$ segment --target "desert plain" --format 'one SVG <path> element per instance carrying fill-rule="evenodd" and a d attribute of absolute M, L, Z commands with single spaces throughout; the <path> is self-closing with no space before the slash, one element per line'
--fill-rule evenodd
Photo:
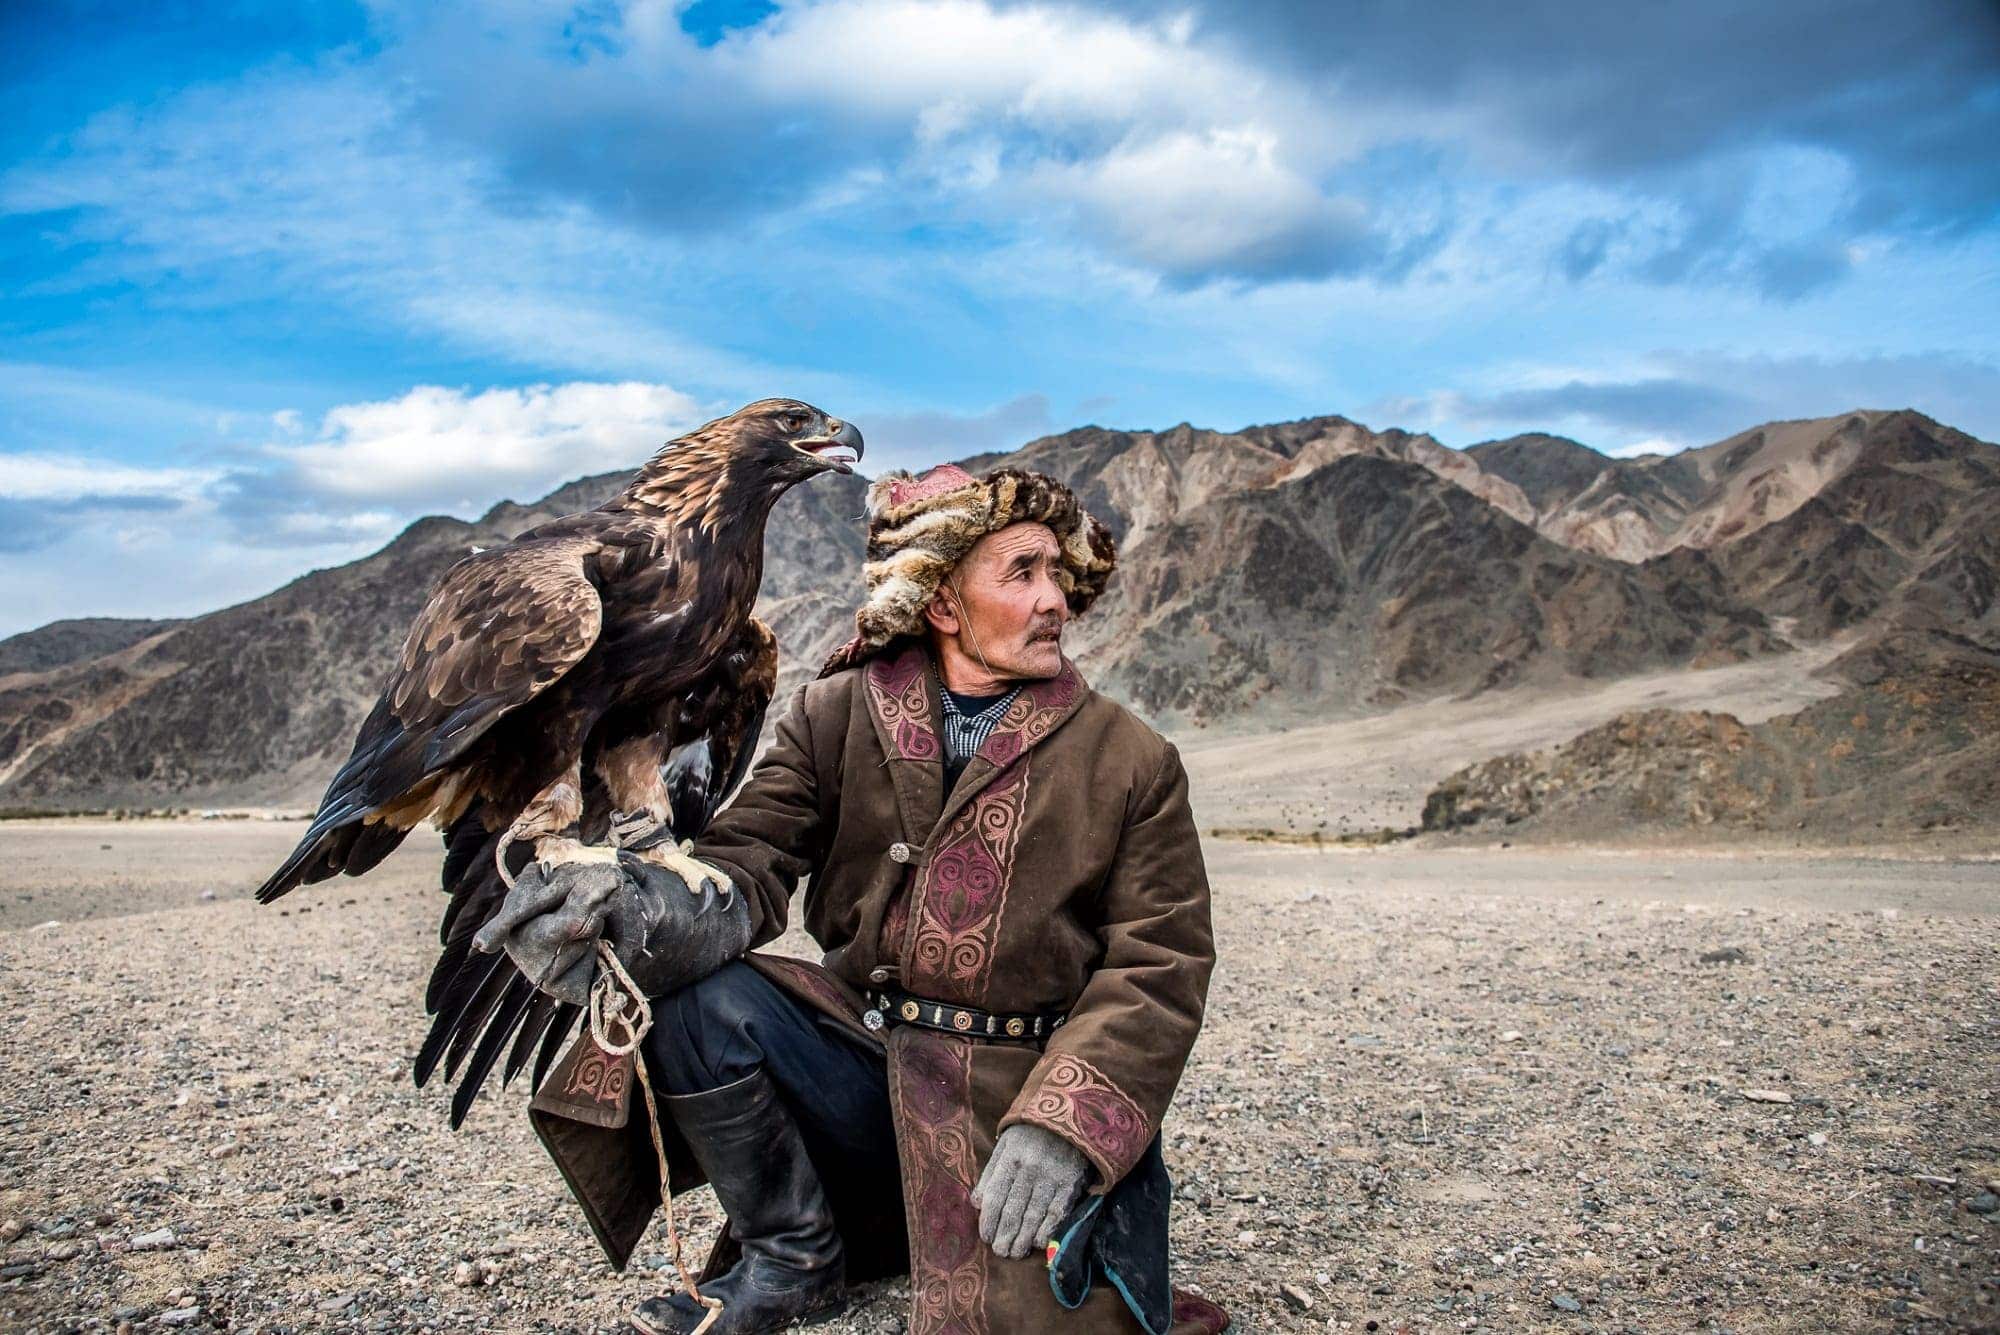
<path fill-rule="evenodd" d="M 1466 847 L 1331 849 L 1217 839 L 1208 846 L 1220 954 L 1207 1022 L 1168 1124 L 1176 1281 L 1219 1297 L 1246 1331 L 1942 1331 L 2000 1324 L 2000 916 L 2000 861 L 1981 855 L 1854 855 L 1853 851 Z M 409 1083 L 436 915 L 433 845 L 413 843 L 370 879 L 313 887 L 265 908 L 247 891 L 299 833 L 293 821 L 46 821 L 0 826 L 0 971 L 11 1017 L 0 1063 L 0 1324 L 11 1331 L 603 1331 L 667 1279 L 658 1234 L 625 1276 L 611 1273 L 528 1129 L 521 1085 L 484 1096 L 458 1134 L 446 1129 L 445 1093 Z M 865 1289 L 828 1331 L 900 1332 L 906 1294 L 892 1282 Z M 707 1189 L 679 1203 L 696 1260 L 717 1226 Z"/>
<path fill-rule="evenodd" d="M 1293 739 L 1218 738 L 1185 744 L 1204 828 L 1270 827 L 1279 840 L 1207 839 L 1219 955 L 1206 1026 L 1166 1127 L 1177 1281 L 1223 1301 L 1243 1331 L 1924 1331 L 2000 1330 L 2000 853 L 1976 840 L 1839 847 L 1662 839 L 1570 845 L 1427 836 L 1368 847 L 1286 842 L 1286 822 L 1354 812 L 1355 828 L 1411 824 L 1426 784 L 1507 730 L 1507 744 L 1532 744 L 1628 702 L 1570 697 L 1562 706 L 1505 700 Z M 319 884 L 263 909 L 248 894 L 299 834 L 295 819 L 63 819 L 0 823 L 0 974 L 10 1016 L 0 1070 L 0 1326 L 11 1331 L 606 1331 L 670 1277 L 658 1229 L 623 1276 L 609 1270 L 526 1124 L 526 1090 L 489 1088 L 460 1132 L 446 1129 L 446 1093 L 410 1083 L 438 911 L 435 840 L 415 839 L 367 880 Z M 827 1331 L 899 1333 L 907 1295 L 896 1282 L 865 1288 Z M 1748 715 L 1798 706 L 1767 677 L 1707 683 Z M 697 1262 L 719 1222 L 706 1189 L 678 1207 Z"/>

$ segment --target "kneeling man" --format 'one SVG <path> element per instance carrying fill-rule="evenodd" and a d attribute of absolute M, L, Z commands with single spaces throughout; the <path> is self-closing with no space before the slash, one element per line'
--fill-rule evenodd
<path fill-rule="evenodd" d="M 1200 1025 L 1213 956 L 1208 886 L 1178 750 L 1123 707 L 1092 691 L 1060 648 L 1064 626 L 1100 594 L 1117 560 L 1111 537 L 1054 478 L 1005 468 L 978 479 L 947 465 L 918 477 L 893 472 L 870 486 L 866 604 L 855 614 L 858 632 L 790 702 L 770 745 L 739 794 L 691 848 L 718 876 L 696 894 L 655 864 L 627 859 L 610 928 L 655 1014 L 642 1053 L 662 1108 L 675 1189 L 710 1181 L 729 1221 L 700 1287 L 723 1304 L 714 1333 L 765 1331 L 838 1308 L 847 1285 L 908 1270 L 911 1332 L 1216 1332 L 1228 1325 L 1221 1308 L 1167 1286 L 1167 1184 L 1158 1132 Z M 585 1038 L 552 1072 L 536 1099 L 535 1122 L 616 1266 L 624 1264 L 658 1202 L 655 1158 L 642 1114 L 601 1116 L 596 1103 L 626 1092 Z M 792 893 L 804 878 L 803 925 L 825 953 L 822 964 L 751 950 L 784 932 Z M 644 1303 L 633 1322 L 645 1332 L 692 1332 L 708 1313 L 677 1292 Z M 507 940 L 534 978 L 533 941 Z"/>

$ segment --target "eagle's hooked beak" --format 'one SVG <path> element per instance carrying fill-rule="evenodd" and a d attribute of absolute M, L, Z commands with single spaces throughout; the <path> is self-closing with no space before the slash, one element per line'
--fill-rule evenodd
<path fill-rule="evenodd" d="M 812 456 L 833 470 L 851 474 L 854 470 L 853 465 L 859 462 L 864 449 L 863 436 L 852 423 L 828 418 L 826 434 L 797 441 L 795 447 Z"/>

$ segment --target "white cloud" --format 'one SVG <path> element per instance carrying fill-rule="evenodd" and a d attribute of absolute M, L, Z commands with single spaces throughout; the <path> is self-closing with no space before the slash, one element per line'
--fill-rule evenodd
<path fill-rule="evenodd" d="M 1335 109 L 1329 95 L 1202 40 L 1188 12 L 1146 22 L 1059 4 L 996 5 L 985 0 L 856 0 L 791 6 L 704 49 L 652 10 L 609 10 L 591 35 L 601 40 L 586 61 L 548 62 L 530 55 L 551 32 L 548 16 L 525 10 L 498 22 L 425 9 L 406 14 L 396 57 L 417 81 L 434 83 L 421 111 L 427 125 L 566 197 L 591 199 L 608 215 L 650 217 L 661 231 L 683 236 L 749 216 L 783 227 L 845 212 L 916 217 L 969 216 L 1003 229 L 1048 230 L 1134 267 L 1181 281 L 1244 270 L 1320 273 L 1346 252 L 1323 244 L 1319 232 L 1365 224 L 1366 210 L 1337 191 L 1332 176 L 1380 131 L 1367 117 Z M 523 115 L 495 120 L 489 91 L 497 80 L 518 89 Z M 1190 233 L 1176 242 L 1166 203 Z"/>
<path fill-rule="evenodd" d="M 1323 273 L 1353 266 L 1371 253 L 1369 210 L 1358 202 L 1328 198 L 1309 178 L 1282 159 L 1279 136 L 1264 127 L 1246 127 L 1195 132 L 1177 131 L 1147 142 L 1123 146 L 1090 163 L 1041 165 L 1030 181 L 1049 197 L 1078 205 L 1085 229 L 1146 267 L 1171 275 Z"/>
<path fill-rule="evenodd" d="M 148 467 L 116 463 L 82 456 L 39 453 L 0 453 L 0 498 L 22 501 L 77 501 L 95 497 L 114 498 L 158 498 L 192 502 L 221 476 L 217 471 L 167 467 Z"/>
<path fill-rule="evenodd" d="M 323 416 L 316 438 L 304 444 L 276 443 L 268 449 L 312 496 L 351 502 L 391 501 L 407 505 L 543 492 L 577 476 L 637 465 L 672 437 L 703 420 L 697 403 L 687 395 L 663 385 L 626 382 L 495 388 L 476 393 L 433 386 L 418 386 L 395 400 L 338 406 Z"/>
<path fill-rule="evenodd" d="M 718 67 L 776 107 L 809 101 L 907 130 L 915 146 L 906 165 L 974 207 L 1013 219 L 1068 213 L 1076 235 L 1125 262 L 1174 278 L 1328 272 L 1357 257 L 1371 218 L 1363 204 L 1337 196 L 1327 178 L 1365 143 L 1317 93 L 1197 40 L 1192 15 L 1183 11 L 1149 24 L 1058 5 L 995 6 L 982 0 L 865 0 L 793 10 L 716 48 Z M 870 70 L 868 78 L 800 82 L 801 65 Z"/>
<path fill-rule="evenodd" d="M 313 422 L 293 409 L 262 416 L 276 434 L 236 469 L 123 463 L 54 452 L 0 454 L 0 636 L 60 617 L 87 615 L 185 615 L 255 596 L 310 567 L 352 560 L 382 545 L 418 516 L 443 510 L 470 519 L 502 499 L 532 500 L 581 475 L 635 467 L 669 440 L 709 416 L 689 395 L 659 384 L 574 382 L 476 391 L 421 385 L 394 399 L 334 406 Z M 87 582 L 64 573 L 88 569 Z"/>

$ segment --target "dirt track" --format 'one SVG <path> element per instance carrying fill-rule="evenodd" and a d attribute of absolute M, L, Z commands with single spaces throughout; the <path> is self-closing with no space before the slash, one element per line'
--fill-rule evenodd
<path fill-rule="evenodd" d="M 1218 843 L 1210 852 L 1222 956 L 1208 1024 L 1169 1126 L 1178 1270 L 1258 1330 L 1794 1331 L 1995 1328 L 2000 1321 L 2000 1214 L 1976 1213 L 2000 1186 L 2000 863 L 1402 848 L 1359 854 Z M 112 1329 L 583 1330 L 614 1328 L 661 1274 L 610 1275 L 527 1129 L 520 1089 L 484 1100 L 459 1135 L 443 1129 L 443 1096 L 408 1083 L 436 909 L 429 848 L 404 853 L 366 882 L 314 888 L 266 910 L 243 897 L 298 833 L 294 824 L 76 824 L 0 825 L 0 981 L 13 1001 L 0 1074 L 0 1218 L 25 1225 L 0 1255 L 0 1326 L 10 1330 Z M 903 1295 L 895 1285 L 871 1291 L 835 1331 L 897 1331 Z M 699 1255 L 714 1223 L 705 1191 L 686 1203 Z"/>

